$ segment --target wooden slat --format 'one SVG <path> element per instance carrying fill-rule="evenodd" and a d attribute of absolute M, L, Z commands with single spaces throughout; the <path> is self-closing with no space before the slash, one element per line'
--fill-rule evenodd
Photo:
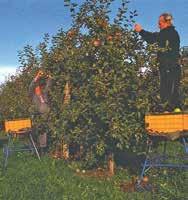
<path fill-rule="evenodd" d="M 5 121 L 5 132 L 24 132 L 20 130 L 22 130 L 31 128 L 31 120 L 29 119 L 17 119 L 15 120 Z"/>

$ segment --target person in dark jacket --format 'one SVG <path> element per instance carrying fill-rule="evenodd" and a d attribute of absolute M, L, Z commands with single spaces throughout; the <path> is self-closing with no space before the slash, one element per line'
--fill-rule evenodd
<path fill-rule="evenodd" d="M 181 104 L 179 90 L 181 75 L 181 69 L 179 63 L 179 58 L 180 38 L 178 33 L 173 25 L 173 19 L 171 14 L 167 13 L 162 13 L 159 18 L 158 24 L 160 31 L 161 32 L 149 32 L 143 29 L 141 25 L 137 24 L 135 24 L 135 31 L 138 32 L 145 41 L 150 44 L 157 43 L 160 49 L 157 56 L 159 64 L 160 78 L 160 95 L 162 103 L 168 103 L 168 107 L 169 111 L 171 111 L 181 107 Z"/>
<path fill-rule="evenodd" d="M 50 108 L 48 102 L 48 93 L 50 89 L 52 82 L 50 77 L 45 75 L 40 69 L 37 74 L 32 81 L 29 86 L 29 94 L 35 107 L 35 110 L 40 113 L 40 115 L 44 118 L 42 119 L 46 119 L 48 118 L 48 114 L 50 110 Z M 44 153 L 44 149 L 46 149 L 47 145 L 47 134 L 45 131 L 40 134 L 38 139 L 41 152 L 42 153 Z"/>

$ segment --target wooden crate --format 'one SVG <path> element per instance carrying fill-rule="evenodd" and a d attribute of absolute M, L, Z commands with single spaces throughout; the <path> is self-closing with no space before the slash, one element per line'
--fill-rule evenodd
<path fill-rule="evenodd" d="M 184 126 L 184 130 L 187 130 L 188 132 L 188 114 L 184 114 L 184 122 L 183 120 Z"/>
<path fill-rule="evenodd" d="M 188 113 L 166 113 L 162 114 L 149 114 L 145 116 L 145 124 L 146 130 L 150 133 L 157 133 L 157 135 L 161 133 L 163 134 L 166 133 L 172 133 L 176 132 L 187 131 L 188 129 Z"/>
<path fill-rule="evenodd" d="M 29 119 L 15 119 L 17 120 L 12 120 L 8 121 L 10 120 L 5 121 L 5 132 L 11 132 L 22 133 L 24 129 L 28 129 L 31 128 L 31 120 Z"/>

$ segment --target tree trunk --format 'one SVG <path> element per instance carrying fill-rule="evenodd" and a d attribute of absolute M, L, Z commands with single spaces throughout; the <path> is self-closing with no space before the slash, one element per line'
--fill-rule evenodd
<path fill-rule="evenodd" d="M 113 176 L 115 173 L 115 166 L 113 153 L 111 153 L 110 155 L 109 153 L 108 160 L 108 171 L 110 176 Z"/>
<path fill-rule="evenodd" d="M 62 146 L 63 150 L 62 148 L 63 156 L 64 159 L 68 159 L 69 157 L 69 146 L 67 144 L 63 144 L 62 142 Z"/>
<path fill-rule="evenodd" d="M 68 105 L 70 102 L 71 96 L 71 92 L 70 92 L 71 90 L 69 82 L 66 82 L 64 89 L 64 92 L 63 105 Z M 69 145 L 64 143 L 62 139 L 62 149 L 63 157 L 64 159 L 68 159 L 69 157 Z"/>

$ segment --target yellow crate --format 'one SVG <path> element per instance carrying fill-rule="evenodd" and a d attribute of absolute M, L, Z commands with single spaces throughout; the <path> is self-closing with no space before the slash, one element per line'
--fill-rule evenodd
<path fill-rule="evenodd" d="M 188 132 L 188 114 L 184 114 L 184 130 L 187 130 Z"/>
<path fill-rule="evenodd" d="M 5 121 L 5 132 L 14 132 L 19 133 L 21 130 L 26 129 L 32 128 L 31 127 L 31 120 L 29 119 L 15 119 L 17 120 Z"/>
<path fill-rule="evenodd" d="M 179 132 L 183 131 L 188 130 L 188 114 L 184 113 L 165 113 L 163 114 L 149 114 L 145 116 L 145 122 L 146 130 L 150 133 L 157 133 L 157 135 L 161 133 L 170 133 Z"/>

